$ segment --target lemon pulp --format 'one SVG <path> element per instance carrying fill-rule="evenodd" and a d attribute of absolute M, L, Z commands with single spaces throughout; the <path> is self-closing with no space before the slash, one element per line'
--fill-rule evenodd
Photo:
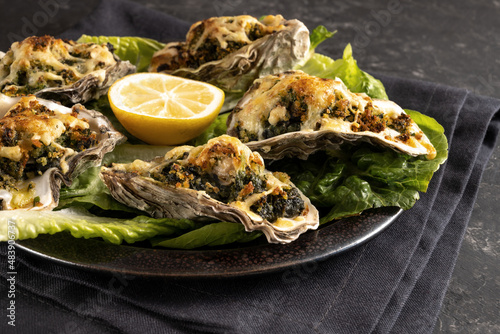
<path fill-rule="evenodd" d="M 218 115 L 224 101 L 224 95 L 223 91 L 212 85 L 202 82 L 160 73 L 140 73 L 127 76 L 114 83 L 107 93 L 111 107 L 115 115 L 122 125 L 134 136 L 150 144 L 157 145 L 178 145 L 196 137 L 208 127 Z"/>

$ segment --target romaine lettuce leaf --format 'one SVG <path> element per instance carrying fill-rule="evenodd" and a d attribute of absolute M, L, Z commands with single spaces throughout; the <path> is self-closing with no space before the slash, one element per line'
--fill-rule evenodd
<path fill-rule="evenodd" d="M 100 168 L 96 167 L 88 169 L 77 178 L 74 181 L 71 187 L 63 187 L 60 192 L 60 197 L 57 209 L 60 209 L 72 207 L 82 207 L 90 209 L 94 206 L 96 206 L 103 210 L 108 210 L 141 214 L 140 212 L 122 204 L 114 199 L 111 195 L 108 189 L 98 176 Z"/>
<path fill-rule="evenodd" d="M 184 231 L 199 228 L 200 224 L 189 220 L 163 219 L 155 219 L 144 216 L 138 216 L 132 219 L 119 219 L 104 217 L 100 217 L 92 215 L 82 208 L 72 208 L 59 211 L 26 211 L 0 212 L 0 241 L 7 241 L 9 237 L 8 226 L 14 226 L 16 238 L 20 240 L 34 238 L 41 234 L 52 234 L 68 230 L 75 238 L 90 238 L 99 237 L 110 243 L 119 244 L 123 242 L 133 243 L 151 238 L 157 235 L 167 235 L 180 234 Z"/>
<path fill-rule="evenodd" d="M 311 75 L 331 79 L 340 78 L 344 83 L 352 92 L 365 93 L 373 98 L 388 99 L 385 89 L 380 80 L 376 79 L 372 76 L 359 68 L 355 59 L 353 58 L 351 45 L 349 43 L 344 50 L 342 58 L 337 60 L 331 58 L 320 54 L 313 54 L 306 63 L 295 68 L 301 70 Z"/>
<path fill-rule="evenodd" d="M 153 53 L 164 48 L 165 44 L 152 39 L 140 37 L 128 37 L 106 36 L 93 36 L 83 35 L 76 41 L 79 43 L 98 43 L 96 44 L 108 43 L 112 44 L 114 48 L 114 52 L 120 59 L 129 61 L 137 67 L 137 72 L 144 72 L 148 69 Z"/>
<path fill-rule="evenodd" d="M 215 223 L 208 224 L 198 229 L 193 230 L 177 237 L 167 239 L 159 237 L 152 239 L 151 242 L 152 246 L 160 246 L 169 248 L 188 249 L 192 249 L 207 246 L 218 246 L 235 243 L 243 243 L 252 241 L 262 235 L 261 231 L 246 232 L 242 224 L 229 222 L 213 222 Z"/>
<path fill-rule="evenodd" d="M 310 33 L 310 50 L 314 50 L 318 45 L 327 39 L 331 38 L 336 32 L 337 31 L 330 32 L 325 26 L 321 25 L 317 27 Z"/>
<path fill-rule="evenodd" d="M 189 142 L 188 144 L 194 146 L 199 146 L 207 143 L 210 139 L 226 134 L 227 128 L 226 124 L 229 113 L 225 113 L 218 116 L 210 126 L 200 135 Z"/>

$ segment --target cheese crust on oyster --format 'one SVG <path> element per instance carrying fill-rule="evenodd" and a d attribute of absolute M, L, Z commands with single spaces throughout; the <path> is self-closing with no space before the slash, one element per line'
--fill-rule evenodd
<path fill-rule="evenodd" d="M 50 101 L 39 99 L 32 95 L 18 98 L 8 97 L 0 93 L 0 210 L 26 209 L 49 210 L 57 206 L 61 181 L 70 186 L 73 179 L 87 168 L 100 164 L 104 154 L 111 151 L 119 143 L 126 139 L 123 135 L 115 131 L 107 119 L 101 114 L 78 105 L 68 108 Z"/>
<path fill-rule="evenodd" d="M 111 167 L 102 167 L 100 175 L 115 199 L 127 205 L 147 212 L 155 217 L 198 219 L 215 218 L 220 220 L 242 223 L 247 231 L 261 230 L 271 243 L 285 243 L 295 240 L 301 234 L 309 229 L 317 229 L 319 222 L 319 215 L 317 210 L 303 194 L 292 183 L 285 173 L 267 171 L 259 154 L 251 151 L 236 138 L 224 135 L 211 140 L 205 145 L 196 147 L 188 146 L 180 146 L 173 149 L 164 156 L 148 161 L 137 160 L 129 164 L 115 164 Z"/>
<path fill-rule="evenodd" d="M 238 138 L 253 150 L 259 152 L 265 159 L 280 159 L 287 156 L 296 156 L 303 159 L 316 151 L 327 149 L 338 150 L 343 143 L 363 141 L 378 145 L 385 146 L 412 156 L 424 155 L 429 159 L 436 157 L 436 150 L 425 134 L 404 110 L 395 103 L 387 100 L 372 99 L 364 93 L 354 93 L 348 90 L 341 80 L 324 79 L 312 76 L 300 71 L 288 71 L 280 74 L 267 76 L 256 81 L 233 110 L 227 121 L 227 133 Z"/>
<path fill-rule="evenodd" d="M 168 43 L 164 48 L 153 55 L 149 71 L 154 72 L 161 72 L 211 83 L 224 90 L 227 96 L 223 110 L 227 110 L 232 107 L 248 88 L 255 79 L 261 76 L 277 73 L 290 69 L 307 57 L 310 45 L 309 32 L 303 23 L 297 20 L 286 20 L 280 15 L 265 17 L 260 21 L 253 17 L 246 15 L 229 17 L 214 17 L 193 24 L 187 34 L 185 42 L 176 42 Z"/>
<path fill-rule="evenodd" d="M 22 41 L 13 43 L 10 49 L 0 60 L 0 92 L 9 96 L 22 96 L 33 94 L 39 97 L 56 100 L 68 104 L 84 103 L 92 99 L 96 99 L 105 94 L 113 82 L 126 75 L 135 72 L 135 67 L 127 61 L 121 61 L 113 52 L 111 44 L 79 43 L 68 40 L 56 39 L 51 36 L 44 36 L 40 37 L 32 36 Z"/>

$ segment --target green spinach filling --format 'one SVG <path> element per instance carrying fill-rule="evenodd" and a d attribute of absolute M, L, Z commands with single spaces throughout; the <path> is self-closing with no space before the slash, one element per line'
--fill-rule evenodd
<path fill-rule="evenodd" d="M 76 152 L 80 152 L 97 145 L 96 133 L 89 129 L 82 129 L 78 127 L 73 128 L 69 128 L 51 143 L 46 145 L 38 140 L 32 140 L 33 134 L 25 132 L 15 121 L 8 120 L 9 117 L 16 119 L 16 117 L 29 115 L 31 113 L 33 117 L 49 117 L 54 115 L 54 112 L 43 106 L 38 104 L 33 106 L 33 109 L 17 110 L 12 110 L 10 115 L 0 121 L 0 147 L 12 147 L 19 146 L 23 155 L 19 161 L 12 160 L 6 157 L 0 157 L 0 188 L 13 187 L 16 182 L 20 180 L 33 178 L 38 175 L 42 175 L 48 169 L 54 167 L 59 167 L 62 159 L 65 153 L 65 149 L 69 148 Z"/>
<path fill-rule="evenodd" d="M 248 167 L 243 171 L 236 172 L 233 182 L 227 184 L 221 181 L 217 175 L 203 171 L 200 167 L 194 166 L 183 166 L 177 162 L 173 162 L 163 168 L 160 172 L 152 173 L 150 176 L 154 179 L 163 183 L 176 187 L 188 188 L 199 191 L 204 191 L 212 198 L 227 204 L 236 201 L 243 201 L 252 194 L 265 192 L 267 188 L 267 181 L 265 177 L 257 174 Z M 279 217 L 292 218 L 296 217 L 302 213 L 305 207 L 304 202 L 297 189 L 291 187 L 279 192 L 266 195 L 257 200 L 250 208 L 250 210 L 271 222 L 276 221 Z"/>
<path fill-rule="evenodd" d="M 251 206 L 251 210 L 270 222 L 275 222 L 279 217 L 294 218 L 301 214 L 305 208 L 305 204 L 296 188 L 284 189 L 285 194 L 270 194 L 261 198 Z"/>

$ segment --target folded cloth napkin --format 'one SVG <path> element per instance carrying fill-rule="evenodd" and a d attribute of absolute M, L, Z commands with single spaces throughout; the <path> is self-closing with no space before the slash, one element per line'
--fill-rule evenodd
<path fill-rule="evenodd" d="M 474 95 L 465 90 L 432 83 L 382 76 L 378 76 L 383 82 L 390 98 L 404 107 L 416 110 L 435 118 L 444 128 L 450 144 L 449 159 L 434 176 L 428 190 L 413 208 L 403 213 L 389 228 L 372 240 L 343 254 L 278 272 L 248 277 L 196 280 L 151 278 L 114 273 L 86 271 L 77 267 L 58 264 L 18 250 L 16 254 L 16 330 L 21 333 L 249 333 L 431 333 L 435 323 L 473 206 L 482 172 L 494 147 L 500 127 L 500 100 Z M 64 33 L 64 37 L 77 38 L 83 33 L 93 35 L 136 35 L 165 41 L 183 39 L 190 24 L 130 2 L 114 0 L 102 1 L 91 16 Z M 2 308 L 5 312 L 9 279 L 6 269 L 0 271 Z M 4 242 L 0 249 L 0 257 L 7 258 L 7 246 Z M 7 326 L 5 316 L 1 326 Z"/>

